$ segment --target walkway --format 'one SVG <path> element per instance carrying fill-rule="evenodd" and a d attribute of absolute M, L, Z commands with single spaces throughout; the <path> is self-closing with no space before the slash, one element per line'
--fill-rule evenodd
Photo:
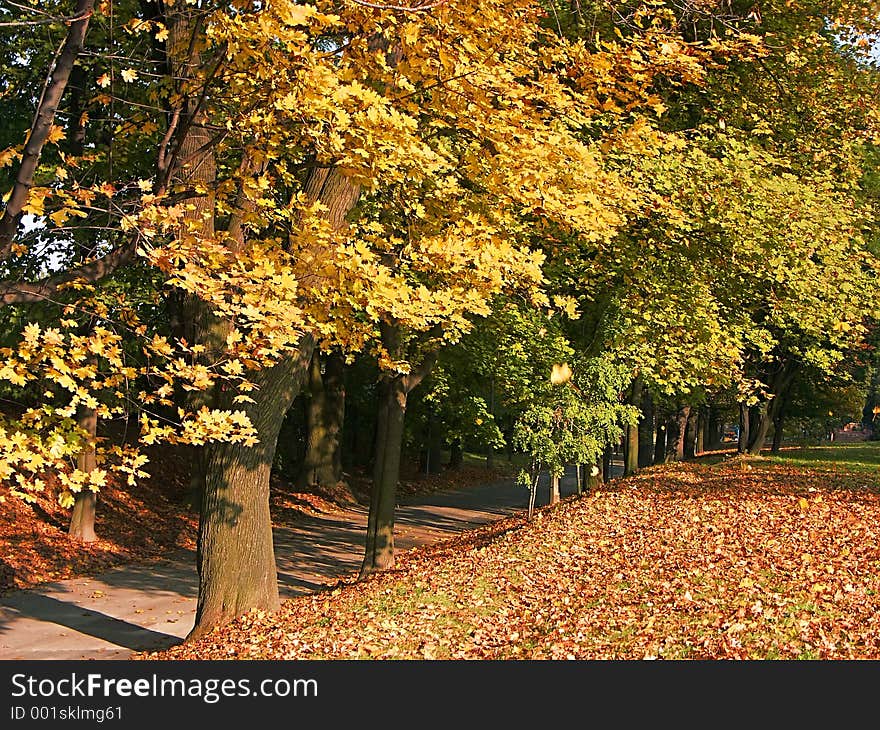
<path fill-rule="evenodd" d="M 193 551 L 182 551 L 160 562 L 126 564 L 90 578 L 79 578 L 48 584 L 34 589 L 12 592 L 0 598 L 0 660 L 21 659 L 127 659 L 133 652 L 170 647 L 187 635 L 193 625 L 198 584 Z M 352 509 L 316 517 L 305 517 L 293 525 L 274 528 L 276 557 L 282 598 L 304 594 L 356 572 L 360 566 L 367 515 L 366 509 Z M 396 513 L 395 539 L 397 548 L 403 550 L 441 540 L 463 530 L 527 509 L 528 492 L 509 481 L 458 490 L 450 490 L 402 501 Z M 560 484 L 563 497 L 576 492 L 573 468 Z M 538 492 L 537 505 L 547 504 L 548 492 L 545 479 Z"/>

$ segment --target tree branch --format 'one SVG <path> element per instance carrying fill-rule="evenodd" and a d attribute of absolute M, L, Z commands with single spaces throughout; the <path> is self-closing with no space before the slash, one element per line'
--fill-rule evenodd
<path fill-rule="evenodd" d="M 96 0 L 77 0 L 77 6 L 61 52 L 49 74 L 50 79 L 37 109 L 23 154 L 13 189 L 0 221 L 0 259 L 7 258 L 11 250 L 26 201 L 28 197 L 40 156 L 49 134 L 59 105 L 68 82 L 71 71 L 82 46 Z"/>

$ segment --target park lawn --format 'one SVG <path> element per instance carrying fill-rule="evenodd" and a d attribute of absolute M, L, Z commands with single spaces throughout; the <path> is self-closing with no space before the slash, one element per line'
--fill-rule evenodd
<path fill-rule="evenodd" d="M 880 441 L 866 441 L 850 443 L 828 444 L 820 446 L 785 448 L 778 453 L 770 457 L 775 462 L 800 466 L 835 470 L 841 468 L 851 470 L 872 472 L 880 469 Z"/>
<path fill-rule="evenodd" d="M 276 614 L 251 613 L 199 641 L 137 658 L 180 659 L 645 659 L 734 659 L 880 659 L 880 473 L 854 467 L 844 458 L 831 469 L 798 466 L 791 459 L 729 458 L 713 464 L 690 463 L 658 466 L 539 512 L 531 522 L 517 515 L 441 544 L 401 554 L 395 570 L 360 583 L 341 583 L 332 589 L 286 601 Z"/>

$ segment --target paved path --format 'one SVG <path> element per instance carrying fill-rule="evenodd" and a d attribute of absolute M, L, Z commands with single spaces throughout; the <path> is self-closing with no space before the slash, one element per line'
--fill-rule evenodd
<path fill-rule="evenodd" d="M 0 596 L 0 660 L 21 659 L 127 659 L 133 652 L 165 648 L 178 643 L 193 627 L 198 584 L 193 551 L 182 551 L 160 562 L 126 564 L 92 577 L 67 580 Z M 274 533 L 280 590 L 283 598 L 304 594 L 356 572 L 360 566 L 367 515 L 366 509 L 354 509 L 298 520 L 296 525 L 276 527 Z M 395 540 L 398 550 L 438 541 L 455 533 L 527 509 L 528 492 L 509 481 L 464 489 L 444 491 L 402 501 L 396 513 Z M 562 496 L 574 494 L 576 487 L 573 468 L 561 483 Z M 538 492 L 537 505 L 547 504 L 548 492 L 545 478 Z"/>

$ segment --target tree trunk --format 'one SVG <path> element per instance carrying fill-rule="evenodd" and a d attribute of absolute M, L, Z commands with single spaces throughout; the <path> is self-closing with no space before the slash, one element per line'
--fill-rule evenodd
<path fill-rule="evenodd" d="M 739 424 L 738 453 L 743 454 L 747 452 L 749 441 L 749 428 L 750 424 L 749 411 L 749 406 L 744 402 L 739 403 Z"/>
<path fill-rule="evenodd" d="M 685 445 L 687 437 L 687 427 L 691 408 L 688 406 L 682 406 L 679 410 L 675 420 L 676 430 L 674 444 L 674 455 L 673 457 L 675 461 L 682 461 L 685 456 Z"/>
<path fill-rule="evenodd" d="M 85 487 L 76 494 L 68 533 L 71 538 L 84 543 L 94 542 L 97 538 L 94 527 L 96 514 L 96 493 Z M 77 458 L 77 467 L 80 471 L 89 473 L 97 467 L 95 448 L 95 441 L 97 430 L 97 414 L 95 410 L 81 405 L 77 413 L 79 427 L 87 433 L 87 440 Z"/>
<path fill-rule="evenodd" d="M 319 485 L 330 486 L 338 484 L 342 477 L 342 470 L 340 440 L 345 406 L 345 393 L 342 379 L 343 359 L 337 352 L 324 356 L 316 351 L 313 355 L 309 371 L 309 400 L 306 413 L 307 441 L 306 452 L 297 482 L 300 487 Z"/>
<path fill-rule="evenodd" d="M 642 414 L 639 420 L 638 431 L 639 444 L 638 453 L 638 466 L 641 468 L 652 465 L 654 454 L 654 415 L 653 400 L 649 392 L 645 390 L 643 395 L 641 408 Z"/>
<path fill-rule="evenodd" d="M 602 479 L 604 483 L 609 483 L 613 476 L 613 466 L 614 448 L 611 446 L 607 446 L 604 451 L 602 461 Z"/>
<path fill-rule="evenodd" d="M 551 473 L 550 477 L 550 481 L 549 504 L 552 505 L 557 504 L 560 500 L 560 483 L 559 476 Z"/>
<path fill-rule="evenodd" d="M 392 568 L 394 564 L 394 517 L 407 396 L 403 375 L 386 378 L 383 383 L 378 418 L 378 434 L 364 557 L 360 572 L 361 579 L 374 572 Z"/>
<path fill-rule="evenodd" d="M 394 564 L 394 538 L 393 534 L 397 484 L 399 479 L 406 406 L 409 393 L 428 375 L 436 359 L 436 353 L 429 353 L 418 367 L 413 367 L 408 375 L 386 375 L 382 380 L 377 422 L 376 457 L 374 461 L 374 468 L 364 556 L 358 579 L 362 579 L 373 573 L 392 568 Z M 399 358 L 402 354 L 400 326 L 382 323 L 380 327 L 383 343 L 389 351 Z"/>
<path fill-rule="evenodd" d="M 625 440 L 624 467 L 624 476 L 630 476 L 636 473 L 639 467 L 639 430 L 638 425 L 630 425 L 626 427 Z M 628 396 L 628 403 L 637 407 L 641 405 L 642 398 L 643 384 L 641 378 L 637 377 L 632 384 Z"/>
<path fill-rule="evenodd" d="M 687 460 L 695 458 L 696 454 L 696 441 L 701 430 L 698 425 L 699 413 L 699 409 L 690 407 L 686 421 L 684 430 L 683 449 L 683 458 Z"/>
<path fill-rule="evenodd" d="M 460 469 L 463 463 L 463 452 L 460 438 L 455 438 L 450 445 L 450 455 L 449 468 L 455 470 Z"/>
<path fill-rule="evenodd" d="M 279 431 L 285 415 L 306 378 L 313 347 L 312 338 L 305 338 L 298 356 L 285 359 L 276 366 L 255 372 L 250 378 L 259 388 L 250 394 L 255 402 L 246 405 L 246 412 L 258 433 L 259 443 L 250 447 L 234 443 L 217 443 L 206 446 L 197 556 L 199 594 L 195 625 L 188 638 L 196 638 L 252 609 L 277 610 L 279 599 L 269 504 L 269 479 Z"/>
<path fill-rule="evenodd" d="M 714 406 L 709 406 L 708 427 L 707 448 L 713 450 L 721 446 L 724 426 L 720 414 Z"/>
<path fill-rule="evenodd" d="M 769 405 L 765 403 L 751 409 L 754 416 L 751 420 L 750 427 L 750 435 L 748 453 L 755 456 L 760 455 L 765 443 L 772 421 Z"/>
<path fill-rule="evenodd" d="M 666 462 L 666 447 L 668 424 L 668 420 L 658 411 L 656 415 L 657 425 L 655 437 L 654 456 L 654 465 Z"/>
<path fill-rule="evenodd" d="M 784 416 L 784 410 L 780 408 L 780 412 L 776 416 L 774 420 L 774 431 L 771 449 L 771 453 L 779 453 L 781 446 L 783 436 Z"/>
<path fill-rule="evenodd" d="M 587 491 L 595 491 L 602 482 L 601 460 L 596 463 L 590 465 L 590 469 L 587 476 Z"/>
<path fill-rule="evenodd" d="M 696 434 L 695 455 L 700 455 L 704 453 L 705 449 L 708 420 L 705 407 L 700 407 L 697 412 Z"/>

